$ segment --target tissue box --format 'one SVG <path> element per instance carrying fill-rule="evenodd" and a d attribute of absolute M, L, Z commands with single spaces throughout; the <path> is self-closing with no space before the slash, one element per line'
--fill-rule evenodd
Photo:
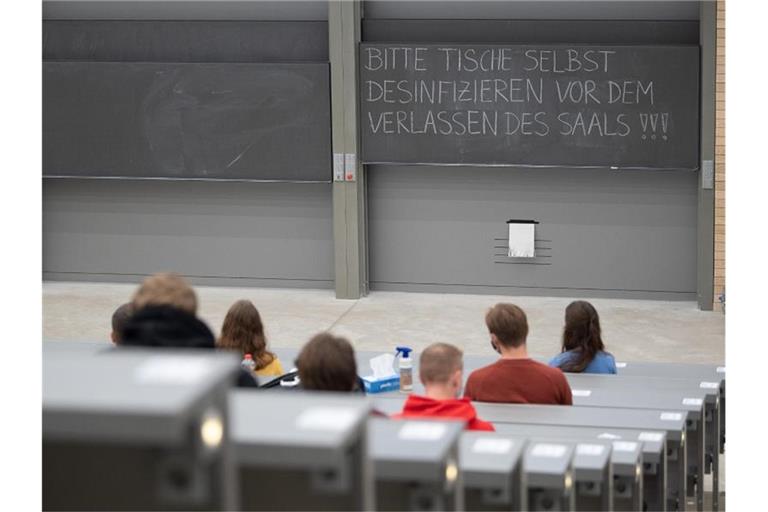
<path fill-rule="evenodd" d="M 368 394 L 372 394 L 399 390 L 400 383 L 400 379 L 399 375 L 392 375 L 387 377 L 376 379 L 372 376 L 366 376 L 360 377 L 364 384 L 365 392 Z"/>

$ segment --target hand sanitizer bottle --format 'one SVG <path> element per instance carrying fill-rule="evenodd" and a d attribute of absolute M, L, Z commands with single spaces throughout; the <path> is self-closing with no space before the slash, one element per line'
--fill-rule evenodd
<path fill-rule="evenodd" d="M 396 355 L 400 356 L 398 365 L 400 377 L 400 392 L 405 393 L 410 393 L 413 389 L 412 366 L 412 359 L 410 356 L 412 349 L 404 346 L 396 347 Z"/>

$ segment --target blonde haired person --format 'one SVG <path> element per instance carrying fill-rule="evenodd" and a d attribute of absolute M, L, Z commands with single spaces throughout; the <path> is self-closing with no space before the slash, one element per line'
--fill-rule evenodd
<path fill-rule="evenodd" d="M 132 301 L 134 312 L 148 306 L 171 306 L 193 315 L 197 313 L 198 304 L 196 295 L 193 289 L 181 275 L 174 273 L 158 273 L 145 278 L 133 297 Z"/>
<path fill-rule="evenodd" d="M 251 301 L 245 300 L 238 300 L 229 309 L 223 323 L 220 337 L 216 344 L 219 348 L 236 350 L 242 355 L 251 354 L 255 365 L 255 373 L 259 376 L 279 376 L 284 374 L 283 368 L 277 356 L 267 349 L 267 342 L 262 321 L 258 311 Z"/>
<path fill-rule="evenodd" d="M 133 311 L 121 332 L 121 346 L 133 346 L 189 349 L 215 349 L 215 337 L 209 327 L 197 317 L 198 300 L 194 290 L 180 274 L 162 273 L 147 277 L 135 293 L 132 301 Z M 241 387 L 258 387 L 257 379 L 248 372 L 241 370 L 237 376 L 237 385 Z"/>

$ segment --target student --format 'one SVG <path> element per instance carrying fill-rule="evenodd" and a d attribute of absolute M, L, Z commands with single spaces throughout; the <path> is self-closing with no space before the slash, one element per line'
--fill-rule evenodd
<path fill-rule="evenodd" d="M 453 345 L 442 343 L 436 343 L 427 347 L 420 355 L 419 368 L 419 377 L 425 389 L 425 396 L 411 394 L 405 403 L 402 413 L 392 416 L 396 418 L 417 418 L 421 417 L 442 418 L 453 418 L 466 420 L 466 430 L 495 431 L 493 425 L 478 418 L 475 409 L 468 398 L 457 398 L 460 394 L 463 381 L 463 372 L 462 351 Z"/>
<path fill-rule="evenodd" d="M 177 274 L 161 273 L 146 278 L 134 295 L 131 303 L 134 311 L 122 329 L 121 346 L 136 346 L 170 348 L 192 348 L 215 349 L 215 336 L 207 325 L 196 316 L 198 304 L 195 292 L 182 276 Z M 242 387 L 258 387 L 256 379 L 243 369 L 237 375 L 237 386 Z"/>
<path fill-rule="evenodd" d="M 284 374 L 282 366 L 276 355 L 267 349 L 267 343 L 261 318 L 257 309 L 250 300 L 239 300 L 232 305 L 228 311 L 223 323 L 220 337 L 216 345 L 221 348 L 237 350 L 241 356 L 251 354 L 255 363 L 255 373 L 259 376 L 279 376 Z"/>
<path fill-rule="evenodd" d="M 122 331 L 132 313 L 133 308 L 131 303 L 124 303 L 115 310 L 112 316 L 111 321 L 112 332 L 111 333 L 111 340 L 114 345 L 119 345 L 121 342 Z"/>
<path fill-rule="evenodd" d="M 489 310 L 485 318 L 491 339 L 491 344 L 501 357 L 497 362 L 475 371 L 470 375 L 466 385 L 465 396 L 473 401 L 511 403 L 551 404 L 572 405 L 572 393 L 564 374 L 559 370 L 533 360 L 528 357 L 526 342 L 528 331 L 527 319 L 523 310 L 512 304 L 499 303 Z"/>
<path fill-rule="evenodd" d="M 198 303 L 196 294 L 183 277 L 177 274 L 161 273 L 146 278 L 134 295 L 132 301 L 134 312 L 123 329 L 122 345 L 197 348 L 215 348 L 215 339 L 213 334 L 206 324 L 196 317 Z"/>
<path fill-rule="evenodd" d="M 347 339 L 324 332 L 316 335 L 303 347 L 296 360 L 296 365 L 302 388 L 308 390 L 349 392 L 356 391 L 358 387 L 358 380 L 356 362 L 353 348 Z"/>
<path fill-rule="evenodd" d="M 550 366 L 559 368 L 564 372 L 608 374 L 617 374 L 614 357 L 606 352 L 601 336 L 601 330 L 598 313 L 590 303 L 585 301 L 575 301 L 568 305 L 565 311 L 565 323 L 562 340 L 562 352 L 549 361 Z"/>

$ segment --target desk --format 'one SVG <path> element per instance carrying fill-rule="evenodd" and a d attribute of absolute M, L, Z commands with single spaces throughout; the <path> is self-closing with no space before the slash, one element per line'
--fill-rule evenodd
<path fill-rule="evenodd" d="M 687 452 L 687 461 L 689 466 L 687 487 L 689 496 L 695 494 L 697 501 L 697 510 L 703 510 L 704 502 L 705 436 L 704 407 L 706 395 L 700 390 L 688 394 L 694 396 L 685 396 L 677 392 L 673 392 L 643 389 L 638 389 L 638 393 L 628 394 L 627 390 L 597 386 L 593 387 L 572 387 L 574 406 L 606 407 L 610 408 L 621 407 L 672 411 L 679 410 L 685 415 L 688 433 Z M 589 379 L 574 379 L 574 381 L 583 381 Z"/>
<path fill-rule="evenodd" d="M 460 467 L 463 481 L 466 510 L 473 511 L 498 510 L 525 510 L 522 487 L 522 458 L 527 441 L 524 437 L 512 436 L 489 432 L 463 432 L 460 441 Z"/>
<path fill-rule="evenodd" d="M 403 420 L 397 421 L 372 417 L 368 423 L 367 447 L 375 485 L 375 510 L 464 510 L 464 497 L 459 466 L 459 439 L 464 429 L 464 421 Z"/>
<path fill-rule="evenodd" d="M 725 365 L 701 364 L 665 363 L 635 362 L 617 362 L 618 371 L 621 375 L 651 377 L 668 377 L 693 379 L 701 381 L 703 385 L 715 385 L 709 383 L 716 383 L 720 394 L 720 406 L 722 411 L 720 418 L 720 453 L 724 453 L 725 435 Z"/>
<path fill-rule="evenodd" d="M 652 393 L 665 394 L 679 401 L 704 398 L 704 473 L 713 475 L 713 510 L 719 510 L 719 481 L 720 425 L 722 416 L 719 391 L 716 387 L 701 387 L 702 382 L 698 379 L 665 377 L 615 376 L 611 375 L 577 374 L 567 373 L 566 376 L 572 389 L 612 390 L 615 394 L 626 393 L 631 397 L 631 402 L 627 400 L 627 406 L 635 406 L 637 397 Z M 703 498 L 703 490 L 697 488 L 697 503 Z M 697 478 L 703 485 L 703 475 Z M 701 463 L 697 455 L 696 464 Z"/>
<path fill-rule="evenodd" d="M 643 510 L 644 501 L 649 510 L 661 510 L 666 503 L 666 485 L 665 470 L 666 434 L 662 432 L 647 432 L 625 429 L 599 429 L 583 427 L 569 427 L 538 425 L 526 425 L 507 423 L 498 423 L 495 430 L 500 434 L 541 439 L 551 439 L 592 442 L 606 442 L 614 444 L 611 453 L 611 467 L 614 475 L 613 492 L 613 510 Z M 592 509 L 602 508 L 593 506 Z"/>
<path fill-rule="evenodd" d="M 563 441 L 533 441 L 528 443 L 523 460 L 523 487 L 525 494 L 525 505 L 524 510 L 543 511 L 553 510 L 564 511 L 575 511 L 575 502 L 573 461 L 575 453 L 575 443 Z"/>
<path fill-rule="evenodd" d="M 238 507 L 234 484 L 228 477 L 232 467 L 226 432 L 228 415 L 226 393 L 239 370 L 237 358 L 229 354 L 200 350 L 137 348 L 102 351 L 89 349 L 65 351 L 58 347 L 43 347 L 42 433 L 43 437 L 43 509 L 48 510 L 99 510 L 232 509 Z"/>
<path fill-rule="evenodd" d="M 545 405 L 474 403 L 479 417 L 494 424 L 507 423 L 575 426 L 605 428 L 624 428 L 649 431 L 664 431 L 667 436 L 667 470 L 668 500 L 670 509 L 684 509 L 687 490 L 687 476 L 686 419 L 682 411 L 669 411 L 645 409 L 559 406 Z M 402 410 L 403 397 L 382 396 L 374 400 L 375 408 L 388 414 L 393 414 Z"/>
<path fill-rule="evenodd" d="M 240 485 L 241 510 L 369 510 L 371 504 L 366 503 L 364 490 L 372 485 L 364 461 L 364 443 L 366 426 L 371 407 L 369 402 L 350 395 L 326 393 L 282 393 L 278 391 L 256 391 L 249 389 L 233 389 L 229 394 L 231 416 L 230 429 Z"/>

